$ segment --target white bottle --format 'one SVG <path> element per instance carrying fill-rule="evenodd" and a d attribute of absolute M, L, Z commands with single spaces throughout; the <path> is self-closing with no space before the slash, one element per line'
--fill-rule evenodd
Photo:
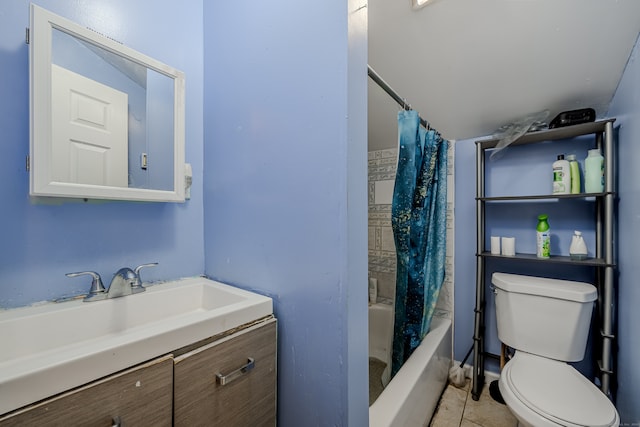
<path fill-rule="evenodd" d="M 369 278 L 369 302 L 373 304 L 377 304 L 377 278 Z"/>
<path fill-rule="evenodd" d="M 570 166 L 568 161 L 564 159 L 564 155 L 558 155 L 557 160 L 553 164 L 553 194 L 570 194 L 571 186 L 570 170 Z"/>
<path fill-rule="evenodd" d="M 585 175 L 584 184 L 586 193 L 600 193 L 604 191 L 604 159 L 599 149 L 593 149 L 588 151 L 588 155 L 585 161 L 585 169 L 584 173 Z"/>
<path fill-rule="evenodd" d="M 587 258 L 587 248 L 583 238 L 580 231 L 574 231 L 574 235 L 572 236 L 572 240 L 569 251 L 570 258 L 574 260 L 583 260 Z"/>

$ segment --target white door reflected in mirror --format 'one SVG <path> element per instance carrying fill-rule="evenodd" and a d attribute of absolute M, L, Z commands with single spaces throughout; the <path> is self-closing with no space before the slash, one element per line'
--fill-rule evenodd
<path fill-rule="evenodd" d="M 177 70 L 106 37 L 32 4 L 30 38 L 30 106 L 31 110 L 30 153 L 30 196 L 36 196 L 126 200 L 184 202 L 184 74 Z M 139 160 L 145 157 L 145 165 Z"/>
<path fill-rule="evenodd" d="M 56 106 L 52 111 L 53 180 L 62 182 L 123 187 L 128 187 L 128 139 L 127 135 L 128 121 L 127 107 L 128 101 L 127 94 L 53 64 L 52 69 L 52 104 Z"/>

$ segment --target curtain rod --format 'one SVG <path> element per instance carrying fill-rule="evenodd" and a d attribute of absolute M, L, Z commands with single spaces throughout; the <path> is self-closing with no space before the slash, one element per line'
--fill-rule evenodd
<path fill-rule="evenodd" d="M 373 69 L 369 64 L 368 67 L 368 76 L 401 106 L 405 110 L 411 110 L 411 106 L 392 89 Z M 433 129 L 430 125 L 426 120 L 419 116 L 419 119 L 422 126 L 429 130 Z"/>

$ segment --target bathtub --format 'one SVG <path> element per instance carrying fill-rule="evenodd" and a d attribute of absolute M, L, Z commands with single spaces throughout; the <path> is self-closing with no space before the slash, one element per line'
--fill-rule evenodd
<path fill-rule="evenodd" d="M 382 375 L 381 382 L 385 386 L 390 382 L 391 367 L 391 363 L 394 317 L 393 301 L 389 299 L 378 298 L 378 302 L 369 305 L 369 357 L 373 357 L 383 362 L 387 365 Z"/>
<path fill-rule="evenodd" d="M 451 321 L 447 319 L 433 317 L 431 329 L 420 345 L 412 354 L 399 371 L 392 379 L 379 397 L 369 408 L 369 427 L 386 427 L 423 426 L 428 425 L 442 393 L 447 383 L 449 369 L 451 365 L 452 342 Z"/>

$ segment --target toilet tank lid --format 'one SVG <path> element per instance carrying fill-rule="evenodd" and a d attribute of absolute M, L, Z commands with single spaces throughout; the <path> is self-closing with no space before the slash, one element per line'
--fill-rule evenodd
<path fill-rule="evenodd" d="M 596 300 L 597 296 L 597 289 L 592 285 L 587 283 L 538 277 L 496 272 L 492 274 L 492 283 L 498 288 L 508 292 L 545 296 L 547 297 L 578 302 L 590 302 Z"/>

